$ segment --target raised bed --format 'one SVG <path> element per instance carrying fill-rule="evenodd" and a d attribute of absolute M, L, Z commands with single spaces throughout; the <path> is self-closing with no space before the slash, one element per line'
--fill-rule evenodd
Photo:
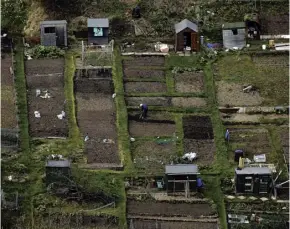
<path fill-rule="evenodd" d="M 142 104 L 146 104 L 149 106 L 171 106 L 171 98 L 169 97 L 128 97 L 124 100 L 126 100 L 127 106 L 139 106 L 142 102 Z"/>
<path fill-rule="evenodd" d="M 151 137 L 164 136 L 172 136 L 175 132 L 175 122 L 171 120 L 167 120 L 153 119 L 149 117 L 145 120 L 141 120 L 139 119 L 139 115 L 138 114 L 134 116 L 129 116 L 129 132 L 131 136 L 136 137 L 146 137 L 153 136 Z"/>
<path fill-rule="evenodd" d="M 146 79 L 165 80 L 165 71 L 163 70 L 144 69 L 139 69 L 131 68 L 135 66 L 131 66 L 130 68 L 128 67 L 124 68 L 124 78 L 127 79 L 133 79 L 131 78 L 140 79 Z"/>
<path fill-rule="evenodd" d="M 123 66 L 126 67 L 132 66 L 135 67 L 154 66 L 160 66 L 160 67 L 164 66 L 165 62 L 165 57 L 163 56 L 136 56 L 132 57 L 129 57 L 123 60 Z"/>
<path fill-rule="evenodd" d="M 68 133 L 67 118 L 60 120 L 57 116 L 63 111 L 65 111 L 64 80 L 64 59 L 40 59 L 38 60 L 25 61 L 25 69 L 28 93 L 27 91 L 28 102 L 29 124 L 29 128 L 30 136 L 35 137 L 67 137 Z M 36 89 L 43 91 L 47 89 L 51 96 L 51 98 L 46 98 L 36 97 Z M 42 118 L 36 118 L 34 114 L 35 111 L 39 111 Z"/>
<path fill-rule="evenodd" d="M 167 221 L 160 219 L 128 219 L 128 223 L 129 227 L 136 228 L 145 228 L 172 229 L 180 228 L 185 229 L 191 229 L 195 228 L 202 229 L 210 229 L 217 228 L 217 223 L 213 222 L 192 222 L 172 221 Z"/>
<path fill-rule="evenodd" d="M 178 74 L 174 76 L 175 82 L 175 90 L 176 92 L 185 93 L 195 93 L 202 92 L 204 89 L 204 76 L 202 72 L 183 72 L 185 73 Z"/>
<path fill-rule="evenodd" d="M 182 108 L 196 108 L 205 107 L 207 104 L 205 99 L 203 98 L 185 97 L 175 97 L 171 99 L 172 106 Z"/>
<path fill-rule="evenodd" d="M 130 93 L 151 93 L 166 92 L 167 90 L 166 84 L 165 83 L 157 82 L 125 82 L 124 85 L 125 88 L 125 92 Z"/>
<path fill-rule="evenodd" d="M 207 216 L 214 216 L 215 212 L 209 204 L 205 203 L 196 203 L 192 204 L 188 203 L 178 203 L 160 202 L 152 201 L 154 200 L 139 201 L 131 199 L 132 200 L 127 200 L 127 211 L 128 215 L 157 216 L 185 217 L 204 218 Z"/>

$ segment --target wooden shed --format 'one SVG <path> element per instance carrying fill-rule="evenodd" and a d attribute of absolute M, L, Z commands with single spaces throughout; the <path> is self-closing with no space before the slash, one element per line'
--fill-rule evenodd
<path fill-rule="evenodd" d="M 71 173 L 71 164 L 69 160 L 48 160 L 46 163 L 46 185 L 48 185 L 55 182 L 61 182 L 65 183 L 68 182 L 68 179 L 66 178 L 70 177 Z"/>
<path fill-rule="evenodd" d="M 175 25 L 175 51 L 184 51 L 184 50 L 186 47 L 190 47 L 192 52 L 193 51 L 198 52 L 199 50 L 199 46 L 198 25 L 186 19 L 184 19 L 184 20 L 176 24 Z"/>
<path fill-rule="evenodd" d="M 165 172 L 165 181 L 167 189 L 167 194 L 174 194 L 184 192 L 187 197 L 190 192 L 196 192 L 197 190 L 197 175 L 199 174 L 197 165 L 189 164 L 178 164 L 174 165 L 166 165 Z"/>
<path fill-rule="evenodd" d="M 41 45 L 46 46 L 67 46 L 67 22 L 64 20 L 57 20 L 55 21 L 44 21 L 40 23 L 41 37 Z"/>
<path fill-rule="evenodd" d="M 245 22 L 238 22 L 234 23 L 226 23 L 222 25 L 223 42 L 224 48 L 229 49 L 237 48 L 240 49 L 244 48 L 246 45 L 246 29 Z"/>
<path fill-rule="evenodd" d="M 96 19 L 88 19 L 87 23 L 88 29 L 88 44 L 103 45 L 107 45 L 109 42 L 109 19 L 105 18 L 100 18 Z"/>
<path fill-rule="evenodd" d="M 261 194 L 266 194 L 271 192 L 271 188 L 270 187 L 272 183 L 272 171 L 267 167 L 246 167 L 242 169 L 236 169 L 235 172 L 235 181 L 236 193 Z"/>

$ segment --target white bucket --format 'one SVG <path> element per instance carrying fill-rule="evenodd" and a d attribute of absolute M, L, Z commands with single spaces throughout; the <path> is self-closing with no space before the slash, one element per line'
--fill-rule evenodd
<path fill-rule="evenodd" d="M 266 50 L 266 45 L 262 45 L 262 49 L 265 50 Z"/>

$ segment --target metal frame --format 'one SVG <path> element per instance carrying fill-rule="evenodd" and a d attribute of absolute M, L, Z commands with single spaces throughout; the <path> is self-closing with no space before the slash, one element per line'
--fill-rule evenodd
<path fill-rule="evenodd" d="M 103 58 L 107 58 L 111 60 L 109 66 L 113 65 L 112 64 L 113 58 L 114 44 L 114 40 L 113 40 L 107 45 L 88 45 L 83 42 L 85 41 L 82 41 L 81 49 L 82 57 L 82 67 L 92 67 L 103 66 L 107 66 L 109 65 L 99 64 L 102 61 L 99 61 Z M 90 55 L 93 55 L 96 54 L 96 60 L 95 58 L 96 65 L 93 65 L 88 62 L 88 59 Z"/>

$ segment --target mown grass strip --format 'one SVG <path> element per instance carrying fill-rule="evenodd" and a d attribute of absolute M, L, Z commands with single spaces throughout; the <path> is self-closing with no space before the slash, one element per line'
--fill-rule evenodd
<path fill-rule="evenodd" d="M 74 142 L 77 147 L 83 147 L 83 142 L 81 136 L 81 134 L 77 125 L 76 114 L 75 100 L 74 91 L 74 76 L 75 70 L 74 57 L 72 53 L 68 52 L 65 56 L 65 72 L 64 76 L 65 80 L 65 86 L 64 86 L 66 101 L 66 110 L 68 114 L 69 135 L 70 139 Z"/>
<path fill-rule="evenodd" d="M 206 92 L 208 96 L 208 105 L 210 109 L 212 125 L 213 125 L 213 129 L 216 148 L 216 152 L 214 165 L 216 172 L 225 172 L 227 171 L 228 159 L 228 151 L 226 146 L 225 143 L 224 137 L 225 129 L 220 118 L 220 114 L 218 108 L 218 106 L 215 95 L 215 86 L 213 77 L 212 66 L 212 65 L 213 64 L 209 63 L 204 67 Z"/>
<path fill-rule="evenodd" d="M 15 86 L 17 94 L 17 104 L 19 121 L 20 137 L 20 146 L 21 150 L 25 153 L 29 153 L 30 151 L 30 145 L 29 128 L 28 115 L 27 94 L 25 73 L 24 58 L 24 50 L 22 47 L 18 46 L 16 47 L 15 58 Z"/>
<path fill-rule="evenodd" d="M 114 51 L 113 72 L 112 70 L 116 97 L 115 97 L 117 126 L 118 138 L 118 147 L 120 154 L 121 160 L 124 166 L 126 171 L 132 170 L 133 168 L 132 160 L 130 150 L 130 144 L 128 130 L 128 117 L 124 95 L 123 78 L 122 63 L 122 59 L 120 54 L 120 50 L 117 46 Z"/>
<path fill-rule="evenodd" d="M 183 121 L 182 119 L 183 115 L 181 114 L 175 114 L 175 118 L 176 132 L 176 138 L 177 136 L 176 145 L 177 155 L 179 156 L 183 156 L 184 152 L 184 148 L 183 141 L 184 137 L 183 126 Z"/>

